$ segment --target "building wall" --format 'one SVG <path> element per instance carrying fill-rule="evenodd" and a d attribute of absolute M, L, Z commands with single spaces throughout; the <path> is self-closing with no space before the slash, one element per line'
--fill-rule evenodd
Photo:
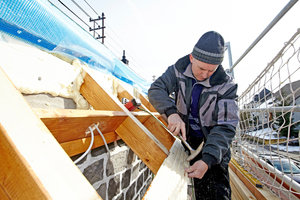
<path fill-rule="evenodd" d="M 153 174 L 146 166 L 134 153 L 121 139 L 108 145 L 109 149 L 109 155 L 105 147 L 105 146 L 93 149 L 87 156 L 76 164 L 79 169 L 99 194 L 103 200 L 138 200 L 142 199 L 152 181 Z M 79 154 L 71 158 L 74 162 L 83 154 Z"/>
<path fill-rule="evenodd" d="M 300 112 L 294 112 L 293 115 L 293 122 L 297 122 L 300 121 Z M 298 97 L 295 101 L 295 105 L 300 105 L 300 97 Z M 300 123 L 297 127 L 298 130 L 300 130 Z"/>

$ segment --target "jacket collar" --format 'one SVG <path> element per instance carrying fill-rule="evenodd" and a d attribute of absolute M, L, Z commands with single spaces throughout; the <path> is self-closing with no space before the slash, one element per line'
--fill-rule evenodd
<path fill-rule="evenodd" d="M 200 83 L 206 87 L 210 87 L 212 86 L 221 84 L 227 81 L 228 79 L 228 77 L 222 66 L 223 65 L 219 65 L 217 69 L 210 78 L 200 82 Z M 175 67 L 178 71 L 182 73 L 186 76 L 192 78 L 196 79 L 195 78 L 192 73 L 191 65 L 189 57 L 189 54 L 181 58 L 175 63 Z"/>

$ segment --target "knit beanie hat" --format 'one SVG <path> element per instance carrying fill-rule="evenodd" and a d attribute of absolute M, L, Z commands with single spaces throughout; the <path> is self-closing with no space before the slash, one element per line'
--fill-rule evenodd
<path fill-rule="evenodd" d="M 192 56 L 196 59 L 205 63 L 217 65 L 221 64 L 223 60 L 224 56 L 224 40 L 222 36 L 218 33 L 213 31 L 211 31 L 204 34 L 203 34 L 194 47 L 193 51 L 192 52 Z"/>

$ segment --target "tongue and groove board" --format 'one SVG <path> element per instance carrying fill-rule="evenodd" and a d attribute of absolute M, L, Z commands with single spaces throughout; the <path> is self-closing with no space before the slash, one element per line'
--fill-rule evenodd
<path fill-rule="evenodd" d="M 143 199 L 144 200 L 170 199 L 171 200 L 183 200 L 188 199 L 187 191 L 187 187 L 189 182 L 189 178 L 187 176 L 184 169 L 190 165 L 186 160 L 188 156 L 181 143 L 177 138 L 170 151 L 170 155 L 167 157 L 156 175 Z"/>
<path fill-rule="evenodd" d="M 51 133 L 27 103 L 20 92 L 14 86 L 0 66 L 0 92 L 1 96 L 0 101 L 0 199 L 76 199 L 80 200 L 85 199 L 102 199 L 61 147 Z"/>

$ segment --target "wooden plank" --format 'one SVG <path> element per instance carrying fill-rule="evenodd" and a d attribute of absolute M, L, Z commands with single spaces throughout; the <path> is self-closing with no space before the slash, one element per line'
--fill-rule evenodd
<path fill-rule="evenodd" d="M 59 143 L 64 143 L 70 141 L 81 139 L 87 137 L 85 133 L 89 126 L 95 123 L 99 123 L 99 128 L 103 135 L 104 134 L 114 132 L 119 126 L 128 116 L 125 112 L 119 111 L 110 111 L 88 110 L 83 110 L 61 109 L 45 109 L 35 108 L 34 110 L 50 131 Z"/>
<path fill-rule="evenodd" d="M 73 156 L 86 151 L 86 150 L 89 145 L 89 135 L 86 135 L 85 132 L 90 125 L 99 123 L 99 128 L 102 133 L 106 139 L 106 142 L 109 143 L 113 142 L 117 139 L 117 135 L 115 131 L 118 127 L 125 119 L 128 115 L 124 112 L 120 111 L 110 111 L 88 110 L 57 109 L 34 108 L 35 113 L 37 114 L 64 149 L 69 156 Z M 131 112 L 136 118 L 148 128 L 156 134 L 167 148 L 170 149 L 170 143 L 175 141 L 173 137 L 166 133 L 162 134 L 160 133 L 165 131 L 159 124 L 155 123 L 149 123 L 147 119 L 154 120 L 148 113 L 142 112 Z M 102 138 L 95 137 L 95 143 L 92 148 L 95 148 L 104 145 Z M 159 113 L 153 113 L 156 117 L 160 117 Z M 158 129 L 153 127 L 151 126 L 158 126 Z M 94 132 L 94 135 L 97 135 L 97 132 Z"/>
<path fill-rule="evenodd" d="M 229 172 L 231 185 L 231 188 L 234 188 L 233 192 L 234 192 L 237 197 L 238 195 L 238 199 L 257 199 L 254 196 L 243 183 L 238 177 L 235 173 L 234 174 L 231 168 L 229 168 Z"/>
<path fill-rule="evenodd" d="M 34 112 L 0 67 L 0 92 L 1 96 L 0 101 L 0 121 L 1 125 L 0 142 L 0 178 L 1 186 L 11 199 L 102 199 L 99 195 L 64 151 L 47 128 Z"/>
<path fill-rule="evenodd" d="M 93 107 L 96 110 L 102 110 L 119 111 L 123 111 L 123 110 L 116 101 L 108 97 L 108 93 L 106 92 L 104 88 L 100 87 L 96 81 L 86 72 L 84 72 L 84 83 L 81 85 L 80 92 L 85 98 Z"/>
<path fill-rule="evenodd" d="M 229 166 L 233 172 L 233 174 L 234 172 L 244 184 L 255 197 L 255 198 L 260 199 L 277 199 L 279 198 L 272 194 L 268 191 L 261 188 L 258 188 L 250 182 L 238 168 L 231 162 L 229 162 Z"/>
<path fill-rule="evenodd" d="M 138 97 L 141 101 L 141 102 L 144 106 L 145 107 L 151 112 L 158 112 L 156 110 L 149 101 L 149 100 L 145 98 L 141 93 Z"/>
<path fill-rule="evenodd" d="M 175 138 L 171 135 L 151 116 L 152 117 L 148 117 L 146 121 L 141 122 L 165 147 L 166 147 L 169 151 L 175 140 Z M 117 90 L 117 96 L 120 102 L 122 98 L 126 98 L 130 100 L 134 98 L 136 98 L 130 94 L 120 83 L 120 81 L 118 81 Z M 141 108 L 142 108 L 151 112 L 155 112 L 158 116 L 160 116 L 159 114 L 150 103 L 147 99 L 140 94 L 138 98 L 140 99 L 142 103 Z M 139 109 L 134 110 L 139 112 Z M 162 121 L 164 120 L 159 120 Z"/>
<path fill-rule="evenodd" d="M 87 137 L 85 138 L 76 140 L 62 143 L 60 144 L 61 146 L 69 156 L 73 156 L 84 152 L 88 149 L 89 146 L 91 141 L 91 137 Z M 118 135 L 114 132 L 108 132 L 110 133 L 103 134 L 107 144 L 108 144 L 117 140 L 118 140 Z M 105 145 L 105 144 L 101 136 L 100 135 L 96 135 L 94 138 L 94 142 L 92 148 L 92 149 Z M 94 134 L 97 134 L 97 130 L 96 131 L 95 129 Z"/>
<path fill-rule="evenodd" d="M 133 98 L 139 98 L 141 101 L 142 105 L 141 107 L 145 108 L 143 109 L 147 109 L 151 112 L 157 112 L 150 102 L 141 94 L 137 93 L 139 94 L 132 95 L 122 86 L 121 81 L 117 80 L 116 79 L 115 87 L 117 91 L 117 97 L 121 102 L 122 98 L 126 98 L 130 100 Z"/>
<path fill-rule="evenodd" d="M 162 125 L 158 122 L 157 122 L 155 118 L 151 116 L 143 123 L 146 128 L 151 132 L 152 132 L 155 137 L 160 141 L 161 141 L 164 146 L 169 150 L 170 150 L 175 140 L 175 137 L 168 133 Z M 163 120 L 159 120 L 166 126 L 167 126 Z M 160 119 L 159 117 L 158 119 Z"/>
<path fill-rule="evenodd" d="M 142 200 L 170 199 L 175 200 L 182 200 L 187 199 L 187 187 L 189 180 L 184 169 L 190 164 L 186 160 L 188 156 L 183 147 L 177 138 L 170 151 L 170 155 L 166 158 L 155 177 Z"/>
<path fill-rule="evenodd" d="M 81 93 L 90 104 L 96 109 L 104 109 L 102 101 L 103 98 L 106 102 L 110 102 L 105 107 L 105 109 L 116 111 L 120 111 L 122 110 L 127 113 L 128 117 L 123 122 L 116 130 L 116 132 L 122 139 L 135 153 L 147 166 L 153 173 L 156 173 L 161 165 L 168 154 L 168 151 L 161 141 L 154 137 L 152 133 L 130 112 L 126 108 L 117 98 L 108 92 L 103 88 L 95 81 L 89 79 L 94 79 L 87 73 L 84 77 L 84 87 L 80 88 Z"/>
<path fill-rule="evenodd" d="M 167 156 L 163 150 L 157 146 L 157 144 L 146 134 L 144 134 L 144 131 L 142 127 L 138 124 L 134 122 L 131 118 L 127 118 L 118 128 L 116 132 L 121 138 L 137 155 L 147 166 L 155 175 L 163 162 Z"/>
<path fill-rule="evenodd" d="M 0 123 L 0 153 L 1 151 L 0 160 L 0 182 L 1 188 L 5 188 L 4 189 L 8 199 L 50 199 L 50 195 L 48 193 L 39 182 L 39 180 L 37 176 L 29 170 L 30 166 L 27 163 L 22 157 L 21 153 L 15 148 L 13 143 L 10 138 L 3 126 L 2 127 Z M 30 187 L 27 186 L 30 185 Z"/>
<path fill-rule="evenodd" d="M 3 200 L 11 200 L 9 198 L 4 190 L 4 189 L 0 183 L 0 199 Z"/>

